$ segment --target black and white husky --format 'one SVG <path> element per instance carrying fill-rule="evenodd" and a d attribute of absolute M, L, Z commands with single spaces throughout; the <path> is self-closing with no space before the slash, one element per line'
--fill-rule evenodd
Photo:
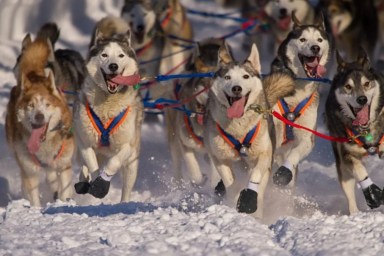
<path fill-rule="evenodd" d="M 88 73 L 74 107 L 74 130 L 81 168 L 80 173 L 80 181 L 75 186 L 77 193 L 84 194 L 89 193 L 98 198 L 103 198 L 108 192 L 111 179 L 118 171 L 122 171 L 123 187 L 121 201 L 129 201 L 131 192 L 136 179 L 140 146 L 140 137 L 143 114 L 143 108 L 140 95 L 133 85 L 140 82 L 135 52 L 131 46 L 130 37 L 130 31 L 123 34 L 117 34 L 107 38 L 100 32 L 96 33 L 95 43 L 90 49 L 89 58 L 86 65 Z"/>
<path fill-rule="evenodd" d="M 384 155 L 384 97 L 383 93 L 384 87 L 384 80 L 383 76 L 372 68 L 365 52 L 361 50 L 357 59 L 353 62 L 345 62 L 337 52 L 338 71 L 334 78 L 326 103 L 326 122 L 331 135 L 338 137 L 351 138 L 351 142 L 343 143 L 332 143 L 334 153 L 336 160 L 336 164 L 339 181 L 348 200 L 349 212 L 353 213 L 358 211 L 355 195 L 355 184 L 358 182 L 364 194 L 367 205 L 371 208 L 376 208 L 383 204 L 383 192 L 369 177 L 367 171 L 362 162 L 363 158 L 369 155 L 378 155 L 381 159 Z"/>
<path fill-rule="evenodd" d="M 328 60 L 330 48 L 329 43 L 328 36 L 325 30 L 322 16 L 312 25 L 301 25 L 293 13 L 292 18 L 294 24 L 293 29 L 279 47 L 277 57 L 272 64 L 272 72 L 282 72 L 287 73 L 297 78 L 318 78 L 323 76 L 326 71 L 325 66 Z M 279 120 L 274 119 L 276 131 L 276 151 L 275 158 L 276 162 L 279 166 L 273 177 L 274 183 L 281 186 L 286 186 L 291 182 L 292 178 L 296 176 L 298 163 L 310 153 L 314 145 L 314 138 L 312 134 L 306 131 L 295 129 L 285 124 Z M 279 112 L 289 120 L 303 126 L 313 129 L 316 127 L 317 111 L 319 103 L 318 82 L 303 80 L 295 80 L 295 95 L 280 99 L 274 109 Z"/>
<path fill-rule="evenodd" d="M 286 96 L 294 91 L 294 84 L 290 76 L 276 73 L 269 78 L 262 81 L 260 75 L 261 69 L 258 50 L 254 44 L 247 60 L 242 63 L 234 61 L 226 47 L 221 47 L 219 51 L 219 66 L 213 81 L 209 94 L 204 126 L 204 143 L 211 157 L 227 191 L 226 195 L 230 203 L 234 201 L 238 194 L 237 188 L 239 184 L 238 179 L 235 179 L 235 173 L 233 163 L 240 160 L 244 161 L 248 166 L 248 183 L 241 192 L 237 202 L 237 211 L 247 213 L 255 213 L 257 217 L 262 217 L 263 199 L 264 193 L 269 177 L 273 155 L 273 144 L 271 140 L 272 122 L 267 116 L 255 113 L 252 108 L 257 106 L 263 109 L 268 109 L 275 104 L 278 98 Z"/>

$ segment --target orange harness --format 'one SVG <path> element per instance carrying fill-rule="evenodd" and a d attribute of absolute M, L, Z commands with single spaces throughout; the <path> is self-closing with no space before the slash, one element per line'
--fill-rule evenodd
<path fill-rule="evenodd" d="M 193 130 L 191 122 L 189 116 L 186 114 L 184 114 L 184 120 L 187 130 L 190 135 L 194 140 L 195 142 L 201 146 L 204 146 L 203 139 L 202 137 L 197 135 Z"/>
<path fill-rule="evenodd" d="M 348 128 L 346 128 L 346 131 L 349 137 L 352 138 L 353 138 L 353 140 L 357 145 L 366 149 L 367 153 L 367 154 L 372 155 L 378 154 L 379 152 L 379 146 L 384 143 L 384 133 L 382 136 L 380 140 L 375 144 L 371 144 L 367 143 L 367 137 L 365 136 L 359 136 L 359 134 L 355 131 Z"/>
<path fill-rule="evenodd" d="M 30 154 L 31 157 L 33 162 L 38 166 L 41 167 L 47 167 L 61 157 L 64 152 L 65 146 L 65 140 L 64 140 L 58 152 L 54 157 L 52 163 L 46 164 L 48 163 L 44 163 L 38 159 L 38 157 L 34 154 Z"/>

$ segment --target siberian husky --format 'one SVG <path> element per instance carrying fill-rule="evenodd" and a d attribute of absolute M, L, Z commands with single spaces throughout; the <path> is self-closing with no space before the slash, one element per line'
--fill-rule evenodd
<path fill-rule="evenodd" d="M 274 74 L 262 81 L 260 73 L 261 69 L 258 50 L 254 44 L 249 57 L 242 63 L 235 62 L 226 47 L 221 47 L 219 51 L 219 64 L 209 94 L 204 126 L 204 143 L 212 159 L 225 187 L 228 200 L 234 201 L 238 194 L 235 188 L 235 177 L 232 164 L 236 161 L 242 160 L 248 165 L 249 175 L 249 182 L 246 188 L 242 190 L 237 201 L 237 211 L 247 213 L 254 213 L 258 217 L 262 217 L 263 199 L 264 193 L 269 177 L 273 155 L 273 144 L 271 140 L 272 122 L 269 116 L 255 113 L 253 107 L 267 109 L 275 104 L 278 98 L 291 94 L 294 90 L 294 83 L 290 76 L 282 74 Z"/>
<path fill-rule="evenodd" d="M 135 54 L 130 41 L 130 30 L 125 33 L 114 35 L 108 38 L 98 31 L 95 37 L 95 43 L 90 50 L 89 57 L 86 66 L 89 74 L 86 78 L 74 107 L 74 130 L 81 168 L 80 173 L 80 181 L 75 184 L 76 192 L 80 194 L 89 193 L 95 197 L 102 198 L 108 194 L 111 179 L 118 171 L 122 170 L 123 187 L 121 201 L 129 201 L 131 192 L 136 180 L 139 156 L 141 127 L 143 115 L 143 108 L 140 96 L 134 85 L 140 82 Z"/>
<path fill-rule="evenodd" d="M 54 50 L 54 46 L 58 39 L 60 34 L 58 26 L 54 23 L 45 23 L 40 29 L 37 34 L 36 39 L 40 39 L 49 40 L 51 49 L 48 56 L 45 57 L 44 61 L 45 65 L 53 70 L 56 85 L 60 91 L 64 92 L 67 100 L 68 104 L 72 105 L 75 99 L 76 94 L 84 80 L 86 71 L 85 68 L 85 63 L 83 58 L 79 52 L 69 49 L 60 49 Z M 32 42 L 30 34 L 27 34 L 22 42 L 22 50 L 18 59 L 22 56 L 26 46 Z M 18 81 L 20 81 L 19 62 L 18 60 L 17 62 L 13 70 Z M 44 60 L 40 60 L 42 64 Z"/>
<path fill-rule="evenodd" d="M 278 54 L 271 67 L 272 72 L 284 72 L 299 78 L 318 78 L 323 76 L 326 71 L 325 66 L 328 60 L 330 48 L 327 34 L 325 30 L 322 17 L 313 25 L 301 25 L 293 13 L 292 18 L 294 24 L 293 29 L 279 47 Z M 298 129 L 294 129 L 277 119 L 274 119 L 277 143 L 277 148 L 275 156 L 276 163 L 280 166 L 273 176 L 274 183 L 281 186 L 285 186 L 289 184 L 292 178 L 296 179 L 297 169 L 299 162 L 307 156 L 311 151 L 314 145 L 314 136 L 309 132 Z M 316 128 L 317 112 L 319 103 L 318 82 L 299 80 L 295 80 L 295 95 L 280 99 L 274 109 L 286 118 L 291 121 L 311 129 Z"/>
<path fill-rule="evenodd" d="M 346 1 L 344 0 L 328 0 L 323 2 L 325 6 L 325 10 L 329 18 L 332 30 L 332 33 L 336 43 L 336 48 L 348 58 L 352 60 L 356 59 L 359 51 L 359 47 L 362 46 L 367 52 L 370 58 L 372 59 L 378 38 L 378 19 L 377 12 L 374 5 L 374 0 L 363 0 L 365 1 L 355 0 Z"/>
<path fill-rule="evenodd" d="M 158 12 L 159 6 L 162 1 L 156 5 L 156 1 L 146 0 L 126 0 L 121 13 L 121 17 L 129 24 L 132 32 L 132 44 L 140 64 L 140 73 L 149 78 L 162 74 L 181 73 L 185 71 L 185 66 L 190 56 L 190 51 L 183 51 L 184 47 L 177 41 L 172 40 L 164 34 L 164 30 L 161 23 L 162 14 Z M 156 99 L 160 97 L 169 96 L 173 94 L 173 87 L 169 86 L 162 86 L 152 84 L 156 86 L 149 86 L 149 92 L 144 99 Z M 175 34 L 179 35 L 181 30 Z M 176 55 L 173 53 L 181 51 Z M 169 56 L 164 58 L 164 56 Z"/>
<path fill-rule="evenodd" d="M 72 198 L 72 173 L 71 164 L 74 147 L 73 136 L 71 132 L 72 122 L 72 116 L 66 100 L 56 86 L 53 70 L 47 64 L 47 58 L 53 54 L 50 41 L 45 38 L 39 38 L 32 42 L 28 40 L 23 42 L 23 52 L 18 61 L 17 68 L 18 84 L 12 90 L 7 109 L 6 122 L 6 133 L 7 141 L 14 154 L 21 171 L 22 189 L 33 206 L 41 206 L 39 184 L 41 174 L 45 172 L 47 182 L 54 194 L 54 199 L 66 200 Z"/>
<path fill-rule="evenodd" d="M 364 194 L 367 205 L 371 208 L 376 208 L 384 203 L 383 191 L 371 180 L 362 162 L 363 158 L 369 155 L 377 155 L 382 159 L 384 156 L 384 134 L 383 130 L 384 124 L 384 80 L 383 76 L 372 68 L 365 52 L 361 50 L 357 59 L 352 62 L 345 62 L 337 52 L 338 71 L 334 78 L 326 103 L 326 123 L 331 135 L 338 137 L 351 138 L 351 142 L 343 143 L 332 142 L 333 149 L 336 160 L 336 164 L 339 181 L 347 198 L 350 213 L 354 213 L 358 211 L 355 195 L 355 184 L 358 182 Z"/>
<path fill-rule="evenodd" d="M 203 136 L 203 119 L 208 97 L 208 91 L 212 83 L 212 79 L 208 78 L 192 78 L 182 84 L 180 90 L 175 91 L 177 99 L 181 101 L 187 100 L 193 95 L 197 94 L 199 95 L 185 104 L 186 109 L 192 113 L 175 112 L 175 121 L 173 125 L 177 127 L 175 129 L 175 134 L 169 134 L 169 138 L 172 160 L 174 165 L 175 177 L 176 182 L 180 182 L 182 177 L 181 170 L 182 160 L 185 160 L 188 171 L 193 184 L 200 185 L 205 181 L 204 176 L 201 171 L 196 156 L 196 152 L 206 152 L 204 147 Z M 214 71 L 216 68 L 218 60 L 218 51 L 220 46 L 224 45 L 224 40 L 218 39 L 207 39 L 198 43 L 191 62 L 187 69 L 193 72 L 204 73 Z M 212 184 L 218 183 L 216 177 L 211 179 Z M 211 176 L 217 172 L 212 171 Z"/>

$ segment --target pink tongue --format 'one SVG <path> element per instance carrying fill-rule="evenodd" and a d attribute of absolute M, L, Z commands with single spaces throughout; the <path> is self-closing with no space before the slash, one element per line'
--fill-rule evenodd
<path fill-rule="evenodd" d="M 140 75 L 138 74 L 133 74 L 135 75 L 127 76 L 118 75 L 109 80 L 117 85 L 121 85 L 132 86 L 138 84 L 140 81 Z"/>
<path fill-rule="evenodd" d="M 234 102 L 233 102 L 232 106 L 227 109 L 227 117 L 230 118 L 238 118 L 242 117 L 242 116 L 244 112 L 244 107 L 246 99 L 247 98 L 243 97 L 242 98 Z"/>
<path fill-rule="evenodd" d="M 308 66 L 313 68 L 317 66 L 318 66 L 318 58 L 314 57 L 312 62 L 306 62 L 306 66 L 307 64 Z"/>
<path fill-rule="evenodd" d="M 197 114 L 197 121 L 199 125 L 203 125 L 203 121 L 204 115 L 200 114 Z"/>
<path fill-rule="evenodd" d="M 33 129 L 27 145 L 28 150 L 31 154 L 35 154 L 39 149 L 42 136 L 44 134 L 45 130 L 45 126 L 43 126 L 43 127 L 35 129 Z"/>
<path fill-rule="evenodd" d="M 357 114 L 356 118 L 352 123 L 353 126 L 366 125 L 369 121 L 369 106 L 367 105 L 365 105 Z"/>
<path fill-rule="evenodd" d="M 282 19 L 279 19 L 278 23 L 277 21 L 277 25 L 280 29 L 284 30 L 288 30 L 290 28 L 291 18 L 292 17 L 288 16 Z"/>
<path fill-rule="evenodd" d="M 317 70 L 317 74 L 319 77 L 323 77 L 326 72 L 326 68 L 324 66 L 320 65 L 318 65 Z"/>

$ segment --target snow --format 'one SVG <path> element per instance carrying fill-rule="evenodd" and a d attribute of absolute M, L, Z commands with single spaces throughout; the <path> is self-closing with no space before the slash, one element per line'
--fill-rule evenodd
<path fill-rule="evenodd" d="M 271 185 L 266 194 L 265 218 L 261 220 L 236 212 L 232 205 L 220 204 L 216 202 L 209 184 L 199 188 L 186 183 L 184 189 L 176 189 L 171 184 L 172 170 L 164 130 L 161 124 L 145 123 L 143 127 L 141 158 L 138 176 L 131 203 L 119 203 L 121 183 L 118 176 L 113 179 L 110 193 L 103 201 L 87 196 L 75 195 L 72 201 L 47 203 L 51 199 L 47 186 L 42 185 L 42 199 L 47 205 L 42 208 L 32 208 L 22 196 L 19 170 L 14 158 L 9 152 L 3 135 L 0 144 L 0 249 L 0 255 L 227 255 L 381 255 L 384 248 L 384 207 L 374 210 L 368 210 L 361 192 L 357 189 L 358 204 L 362 212 L 348 217 L 346 200 L 336 178 L 335 166 L 329 142 L 318 139 L 311 155 L 300 164 L 297 188 L 293 191 L 278 190 Z M 61 28 L 61 36 L 57 48 L 72 48 L 80 51 L 85 57 L 94 23 L 108 14 L 119 15 L 123 0 L 106 1 L 98 0 L 1 0 L 0 5 L 0 50 L 1 54 L 0 71 L 0 131 L 4 135 L 4 118 L 10 89 L 15 83 L 12 68 L 20 51 L 21 41 L 27 32 L 35 33 L 45 21 L 56 21 Z M 189 15 L 194 25 L 197 40 L 210 36 L 220 36 L 237 28 L 233 22 Z M 372 179 L 381 187 L 384 183 L 384 177 L 381 173 L 382 164 L 376 156 L 365 159 Z M 228 12 L 211 1 L 182 1 L 191 8 L 208 11 Z M 242 58 L 247 54 L 241 50 L 242 34 L 229 40 L 237 57 Z M 323 101 L 319 110 L 318 130 L 326 133 L 321 114 L 324 110 L 324 101 L 327 91 L 326 85 L 321 89 Z M 268 72 L 271 57 L 263 60 L 263 71 Z M 202 155 L 200 161 L 204 170 L 209 168 Z M 75 173 L 74 182 L 78 179 Z"/>

